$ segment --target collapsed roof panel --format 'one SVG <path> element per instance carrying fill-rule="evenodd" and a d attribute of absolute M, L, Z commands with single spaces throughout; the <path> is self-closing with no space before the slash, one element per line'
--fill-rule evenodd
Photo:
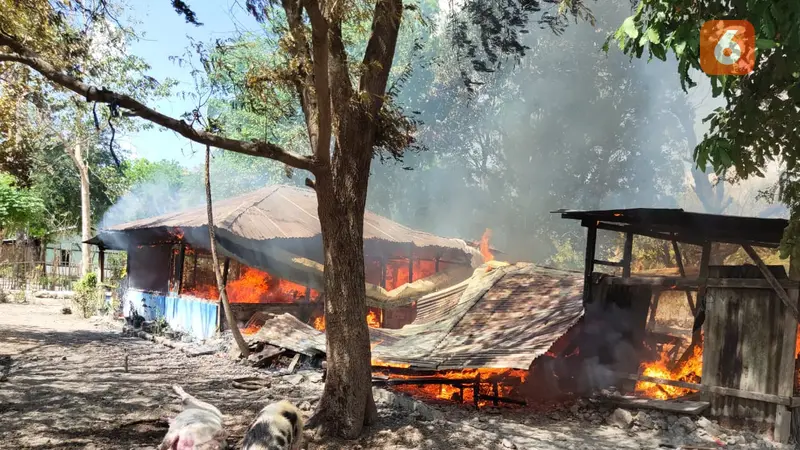
<path fill-rule="evenodd" d="M 397 330 L 370 328 L 373 363 L 377 364 L 404 365 L 423 370 L 437 370 L 471 368 L 503 368 L 528 369 L 532 362 L 547 351 L 557 339 L 569 331 L 583 315 L 582 296 L 583 279 L 580 273 L 544 268 L 529 264 L 514 264 L 486 272 L 484 268 L 477 269 L 471 278 L 459 284 L 425 296 L 418 301 L 419 315 L 413 323 Z M 267 320 L 262 330 L 248 338 L 286 348 L 295 342 L 283 342 L 285 336 L 302 336 L 305 351 L 325 352 L 324 334 L 284 314 Z"/>

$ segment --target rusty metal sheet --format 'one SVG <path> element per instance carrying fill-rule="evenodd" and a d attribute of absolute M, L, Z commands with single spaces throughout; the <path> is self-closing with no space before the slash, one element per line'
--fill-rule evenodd
<path fill-rule="evenodd" d="M 313 356 L 325 353 L 326 347 L 325 337 L 323 333 L 305 324 L 289 313 L 275 315 L 267 319 L 264 326 L 257 332 L 245 337 L 246 343 L 262 342 L 269 343 L 277 347 L 281 347 L 309 356 Z"/>
<path fill-rule="evenodd" d="M 583 278 L 581 273 L 544 268 L 529 264 L 516 264 L 487 272 L 478 272 L 463 285 L 428 295 L 419 300 L 418 305 L 426 313 L 410 324 L 398 330 L 382 329 L 370 329 L 373 362 L 377 364 L 408 364 L 413 368 L 424 370 L 439 370 L 473 368 L 507 368 L 528 369 L 532 362 L 547 351 L 557 339 L 569 331 L 583 315 L 582 296 Z M 286 327 L 309 329 L 317 349 L 325 349 L 322 333 L 296 320 L 290 325 L 286 319 L 281 319 L 276 330 L 263 335 L 277 340 L 268 342 L 277 346 L 285 346 L 282 339 L 295 334 Z M 273 328 L 273 321 L 268 321 L 263 328 Z"/>
<path fill-rule="evenodd" d="M 441 356 L 445 360 L 439 367 L 446 368 L 492 367 L 527 369 L 532 361 L 547 351 L 556 340 L 567 332 L 583 315 L 582 295 L 583 283 L 582 274 L 550 269 L 530 265 L 507 274 L 490 289 L 461 319 L 436 348 L 433 353 Z"/>
<path fill-rule="evenodd" d="M 311 238 L 320 235 L 321 231 L 317 211 L 317 199 L 313 190 L 284 185 L 271 185 L 253 192 L 214 203 L 215 226 L 242 238 L 256 240 L 263 240 L 289 238 Z M 412 229 L 381 216 L 367 211 L 364 220 L 364 239 L 369 240 L 380 240 L 398 243 L 412 243 L 417 247 L 437 247 L 461 250 L 467 254 L 476 253 L 473 247 L 461 239 L 447 238 Z M 129 222 L 108 227 L 105 231 L 120 232 L 156 228 L 182 228 L 205 227 L 207 223 L 207 212 L 204 206 L 188 210 Z"/>

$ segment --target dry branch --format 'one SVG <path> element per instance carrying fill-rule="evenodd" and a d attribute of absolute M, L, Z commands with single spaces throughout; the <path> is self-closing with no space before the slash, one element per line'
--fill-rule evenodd
<path fill-rule="evenodd" d="M 14 53 L 0 53 L 0 62 L 14 62 L 23 64 L 33 69 L 49 80 L 84 97 L 87 101 L 114 104 L 129 111 L 134 115 L 174 131 L 193 141 L 218 148 L 249 155 L 273 159 L 299 169 L 309 170 L 313 173 L 316 169 L 314 159 L 290 152 L 270 142 L 244 141 L 227 138 L 195 128 L 185 121 L 174 119 L 146 106 L 129 96 L 91 86 L 60 70 L 10 36 L 0 33 L 0 45 L 10 48 Z"/>

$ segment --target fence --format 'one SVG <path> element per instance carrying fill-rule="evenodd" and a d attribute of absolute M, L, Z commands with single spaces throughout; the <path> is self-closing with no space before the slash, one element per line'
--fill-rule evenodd
<path fill-rule="evenodd" d="M 80 261 L 71 264 L 36 262 L 6 262 L 0 263 L 0 290 L 27 290 L 31 291 L 42 290 L 72 290 L 72 283 L 80 279 L 81 273 Z M 104 276 L 106 280 L 112 280 L 118 275 L 119 269 L 115 264 L 106 264 Z"/>

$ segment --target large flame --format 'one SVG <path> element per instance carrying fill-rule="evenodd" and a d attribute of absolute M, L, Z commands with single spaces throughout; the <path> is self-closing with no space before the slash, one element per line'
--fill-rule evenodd
<path fill-rule="evenodd" d="M 269 274 L 253 268 L 243 266 L 241 275 L 237 280 L 231 281 L 227 284 L 226 290 L 230 303 L 293 303 L 305 297 L 306 288 L 301 285 L 287 280 L 274 278 Z M 311 301 L 317 299 L 319 294 L 313 288 L 310 292 Z"/>
<path fill-rule="evenodd" d="M 697 383 L 702 375 L 702 345 L 696 345 L 691 356 L 683 363 L 672 369 L 669 354 L 669 350 L 673 349 L 671 345 L 664 345 L 657 361 L 642 363 L 643 370 L 642 375 L 656 378 Z M 658 399 L 670 399 L 686 395 L 693 392 L 693 390 L 674 386 L 662 385 L 641 381 L 636 384 L 636 392 L 643 396 Z"/>
<path fill-rule="evenodd" d="M 480 245 L 480 251 L 483 258 L 484 263 L 494 260 L 494 257 L 490 250 L 489 241 L 491 237 L 492 233 L 491 229 L 487 228 L 483 234 L 481 238 Z"/>
<path fill-rule="evenodd" d="M 411 280 L 409 276 L 409 268 L 408 259 L 399 259 L 401 260 L 389 261 L 386 266 L 385 281 L 385 289 L 390 291 L 405 284 L 433 275 L 436 272 L 435 267 L 435 262 L 431 260 L 413 260 L 413 276 Z"/>

